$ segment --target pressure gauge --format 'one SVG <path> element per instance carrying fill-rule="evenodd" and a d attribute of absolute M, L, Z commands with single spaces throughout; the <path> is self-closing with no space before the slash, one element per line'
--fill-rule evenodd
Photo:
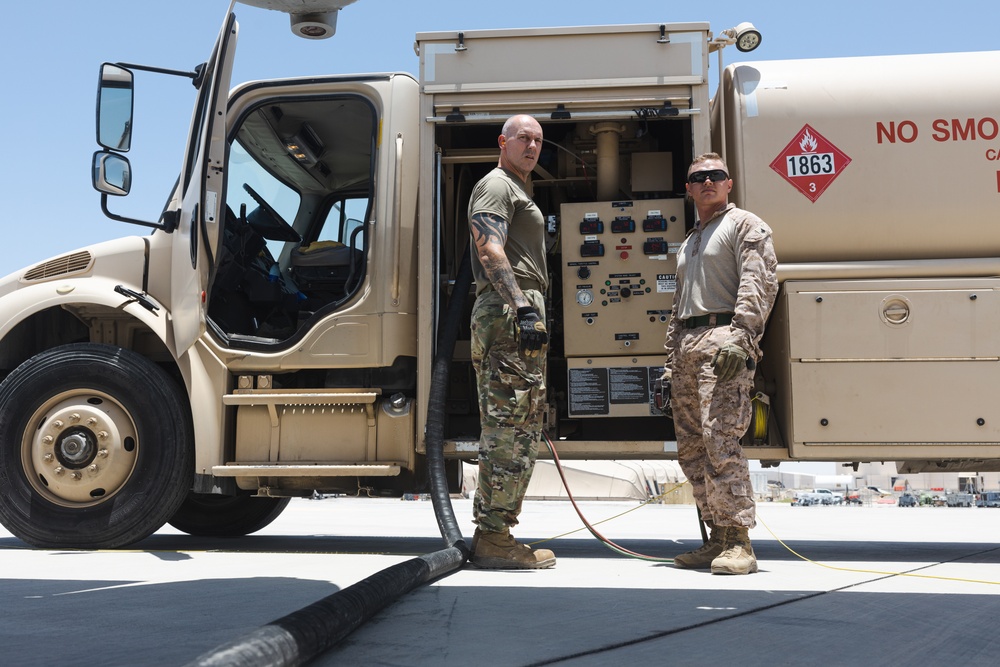
<path fill-rule="evenodd" d="M 578 304 L 585 307 L 590 305 L 593 301 L 594 297 L 592 292 L 587 289 L 582 289 L 577 292 L 576 296 L 576 300 Z"/>

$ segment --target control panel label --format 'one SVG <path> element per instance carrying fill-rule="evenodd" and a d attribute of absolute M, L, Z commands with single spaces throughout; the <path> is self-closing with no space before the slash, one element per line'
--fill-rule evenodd
<path fill-rule="evenodd" d="M 569 415 L 577 417 L 612 415 L 622 409 L 613 406 L 637 406 L 644 414 L 648 405 L 650 416 L 663 414 L 654 407 L 652 393 L 654 380 L 663 373 L 662 366 L 627 366 L 623 367 L 574 368 L 568 369 L 568 380 Z"/>
<path fill-rule="evenodd" d="M 569 385 L 568 390 L 570 415 L 605 415 L 609 413 L 610 407 L 608 385 L 608 368 L 593 368 L 591 369 L 569 369 Z"/>
<path fill-rule="evenodd" d="M 610 399 L 611 404 L 625 404 L 648 403 L 650 396 L 647 368 L 643 367 L 613 367 L 609 369 Z"/>
<path fill-rule="evenodd" d="M 677 286 L 676 274 L 657 274 L 656 279 L 656 289 L 657 293 L 672 293 L 676 292 L 676 284 Z"/>

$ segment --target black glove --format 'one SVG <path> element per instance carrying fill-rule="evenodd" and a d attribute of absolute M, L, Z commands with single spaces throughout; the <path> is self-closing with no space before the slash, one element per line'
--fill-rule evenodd
<path fill-rule="evenodd" d="M 528 358 L 534 358 L 538 356 L 548 343 L 548 333 L 539 313 L 534 307 L 522 307 L 517 309 L 517 319 L 516 324 L 519 337 L 519 350 L 522 355 Z"/>

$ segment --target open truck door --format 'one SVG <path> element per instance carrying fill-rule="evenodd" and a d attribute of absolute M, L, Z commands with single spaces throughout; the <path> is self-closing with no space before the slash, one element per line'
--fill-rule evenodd
<path fill-rule="evenodd" d="M 226 178 L 226 107 L 238 30 L 232 2 L 228 10 L 213 51 L 200 72 L 199 93 L 193 113 L 189 144 L 185 150 L 184 165 L 179 186 L 180 207 L 173 235 L 170 305 L 175 352 L 179 356 L 189 349 L 205 330 L 208 287 L 213 275 L 225 217 L 223 207 Z"/>

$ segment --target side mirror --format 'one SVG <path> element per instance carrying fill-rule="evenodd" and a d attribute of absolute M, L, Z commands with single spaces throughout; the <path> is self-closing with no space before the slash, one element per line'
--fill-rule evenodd
<path fill-rule="evenodd" d="M 93 187 L 101 193 L 118 196 L 123 196 L 129 193 L 131 182 L 131 173 L 129 160 L 121 155 L 105 151 L 99 151 L 94 154 L 93 163 Z"/>
<path fill-rule="evenodd" d="M 127 152 L 130 148 L 132 132 L 134 76 L 131 71 L 117 65 L 105 63 L 101 66 L 97 102 L 97 144 L 109 150 Z"/>

